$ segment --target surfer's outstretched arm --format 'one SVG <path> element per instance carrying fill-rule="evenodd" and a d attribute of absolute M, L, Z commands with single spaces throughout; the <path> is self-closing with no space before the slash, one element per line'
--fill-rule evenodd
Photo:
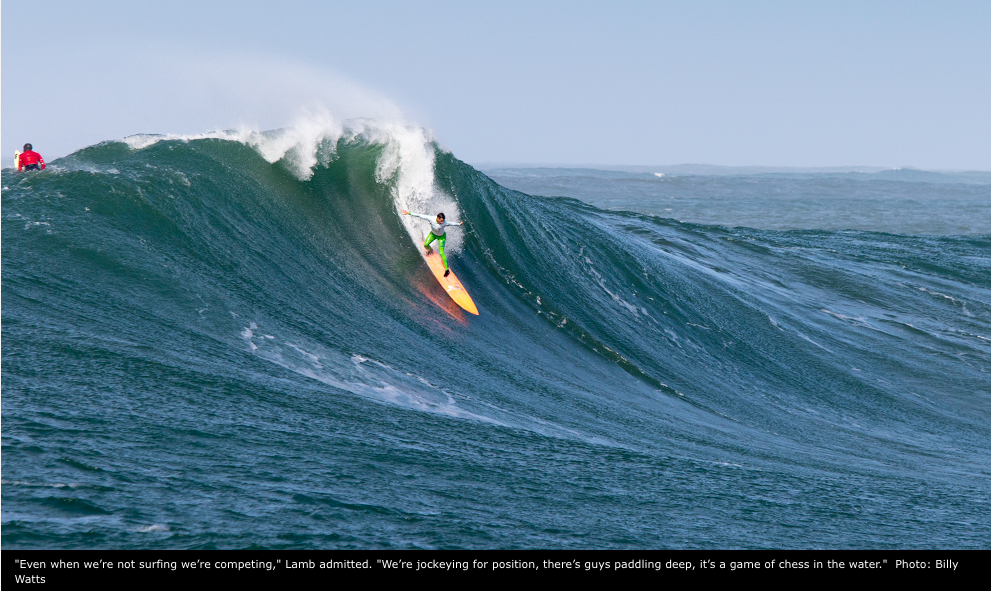
<path fill-rule="evenodd" d="M 432 232 L 438 236 L 443 236 L 445 227 L 457 227 L 462 226 L 465 222 L 453 223 L 447 223 L 443 213 L 438 214 L 435 219 L 428 215 L 410 212 L 404 209 L 400 211 L 402 215 L 409 215 L 423 219 L 429 222 L 431 226 Z"/>
<path fill-rule="evenodd" d="M 404 209 L 400 211 L 404 215 L 408 215 L 420 218 L 428 221 L 432 221 L 434 219 L 430 216 L 425 214 L 414 213 L 408 211 Z"/>
<path fill-rule="evenodd" d="M 434 217 L 424 214 L 416 213 L 408 211 L 404 209 L 400 211 L 402 215 L 408 215 L 420 218 L 425 220 L 429 222 L 434 222 Z M 449 223 L 445 221 L 437 225 L 441 227 L 448 227 L 461 226 L 464 224 L 464 220 L 458 223 Z"/>

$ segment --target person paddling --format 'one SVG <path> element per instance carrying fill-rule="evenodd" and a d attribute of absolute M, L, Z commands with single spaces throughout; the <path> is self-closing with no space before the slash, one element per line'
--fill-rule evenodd
<path fill-rule="evenodd" d="M 17 171 L 42 170 L 45 168 L 45 163 L 41 155 L 31 149 L 34 147 L 29 142 L 23 145 L 23 152 L 18 155 Z"/>
<path fill-rule="evenodd" d="M 446 223 L 445 213 L 438 213 L 435 220 L 428 215 L 423 214 L 413 213 L 403 209 L 401 214 L 414 216 L 430 222 L 431 230 L 423 245 L 426 250 L 428 255 L 432 252 L 429 245 L 434 241 L 438 241 L 438 250 L 445 269 L 444 277 L 447 277 L 450 273 L 445 253 L 446 233 L 444 228 L 453 226 L 456 227 L 463 225 L 463 221 L 457 224 L 451 223 Z"/>

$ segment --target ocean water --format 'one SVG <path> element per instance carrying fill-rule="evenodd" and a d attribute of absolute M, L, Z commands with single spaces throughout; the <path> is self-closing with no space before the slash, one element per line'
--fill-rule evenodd
<path fill-rule="evenodd" d="M 2 173 L 2 536 L 3 548 L 987 548 L 991 539 L 991 183 L 983 175 L 908 172 L 716 174 L 573 170 L 474 169 L 415 128 L 354 121 L 321 133 L 209 134 L 198 137 L 144 136 L 87 147 L 34 174 Z M 399 209 L 444 213 L 463 228 L 449 230 L 449 261 L 481 310 L 477 317 L 464 314 L 432 280 L 417 243 L 425 229 Z"/>
<path fill-rule="evenodd" d="M 631 211 L 700 224 L 780 230 L 856 230 L 897 234 L 991 235 L 991 172 L 935 172 L 911 169 L 848 168 L 844 169 L 785 169 L 683 165 L 662 167 L 625 167 L 610 170 L 536 167 L 485 167 L 482 171 L 503 186 L 535 195 L 575 197 L 603 209 Z"/>

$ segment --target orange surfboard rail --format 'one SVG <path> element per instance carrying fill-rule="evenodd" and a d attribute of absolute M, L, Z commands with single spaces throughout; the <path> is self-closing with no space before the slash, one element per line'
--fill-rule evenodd
<path fill-rule="evenodd" d="M 445 269 L 439 255 L 431 249 L 431 253 L 425 257 L 427 263 L 437 280 L 451 298 L 462 308 L 468 312 L 475 315 L 479 314 L 477 307 L 453 271 L 446 277 L 444 275 Z"/>

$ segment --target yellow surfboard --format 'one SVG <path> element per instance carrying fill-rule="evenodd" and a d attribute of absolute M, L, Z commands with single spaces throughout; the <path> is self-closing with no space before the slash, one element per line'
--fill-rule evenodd
<path fill-rule="evenodd" d="M 19 162 L 21 153 L 18 149 L 16 152 L 15 150 L 14 163 L 14 168 L 15 170 L 19 169 L 20 164 Z"/>
<path fill-rule="evenodd" d="M 426 257 L 427 264 L 440 284 L 446 291 L 451 298 L 462 308 L 472 314 L 479 315 L 477 308 L 469 295 L 452 270 L 446 278 L 444 275 L 445 270 L 439 254 L 432 250 Z"/>

